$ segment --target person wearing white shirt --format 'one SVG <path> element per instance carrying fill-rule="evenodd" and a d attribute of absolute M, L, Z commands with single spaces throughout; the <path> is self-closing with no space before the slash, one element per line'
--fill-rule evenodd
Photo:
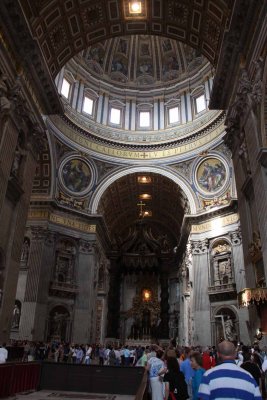
<path fill-rule="evenodd" d="M 1 345 L 0 348 L 0 364 L 6 363 L 8 356 L 8 352 L 6 348 L 6 343 L 3 343 L 2 347 Z"/>
<path fill-rule="evenodd" d="M 85 364 L 89 365 L 90 364 L 92 349 L 91 345 L 87 345 L 86 348 Z"/>

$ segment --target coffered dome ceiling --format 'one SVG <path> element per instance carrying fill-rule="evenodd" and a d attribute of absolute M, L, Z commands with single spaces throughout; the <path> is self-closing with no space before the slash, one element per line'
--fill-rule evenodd
<path fill-rule="evenodd" d="M 75 62 L 88 70 L 94 78 L 99 79 L 107 83 L 118 85 L 126 88 L 151 89 L 151 87 L 159 87 L 163 88 L 167 85 L 176 83 L 186 79 L 193 75 L 202 67 L 208 63 L 208 60 L 198 51 L 183 43 L 164 37 L 145 35 L 133 35 L 129 36 L 113 38 L 94 45 L 83 51 L 79 56 L 75 57 Z"/>

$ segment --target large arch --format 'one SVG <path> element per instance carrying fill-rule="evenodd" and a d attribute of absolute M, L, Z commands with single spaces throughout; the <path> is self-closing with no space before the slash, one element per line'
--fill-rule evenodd
<path fill-rule="evenodd" d="M 191 215 L 197 213 L 197 201 L 194 193 L 187 182 L 180 176 L 176 174 L 170 169 L 165 167 L 147 166 L 137 166 L 135 167 L 129 167 L 122 169 L 111 176 L 107 177 L 96 190 L 91 200 L 89 205 L 89 209 L 92 214 L 97 214 L 98 206 L 101 198 L 106 189 L 114 182 L 120 178 L 129 174 L 138 173 L 153 173 L 162 175 L 168 178 L 181 187 L 187 198 L 189 203 Z"/>
<path fill-rule="evenodd" d="M 168 0 L 142 0 L 144 12 L 140 19 L 132 18 L 127 13 L 129 0 L 83 0 L 70 0 L 33 2 L 29 0 L 21 0 L 23 11 L 31 28 L 33 34 L 39 44 L 51 74 L 54 77 L 70 58 L 92 44 L 117 36 L 137 34 L 150 34 L 166 36 L 183 42 L 194 48 L 199 49 L 206 58 L 213 64 L 217 62 L 226 26 L 231 16 L 234 2 L 223 0 L 211 0 L 207 1 L 183 0 L 178 1 Z"/>

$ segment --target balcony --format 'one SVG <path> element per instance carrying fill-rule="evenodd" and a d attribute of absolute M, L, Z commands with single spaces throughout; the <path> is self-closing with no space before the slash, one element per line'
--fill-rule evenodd
<path fill-rule="evenodd" d="M 76 284 L 72 283 L 61 282 L 51 281 L 50 284 L 49 291 L 49 295 L 64 298 L 74 298 L 78 292 L 78 287 Z"/>
<path fill-rule="evenodd" d="M 213 286 L 209 286 L 208 289 L 208 293 L 211 301 L 220 301 L 232 299 L 236 299 L 237 294 L 236 289 L 236 284 L 234 283 L 229 283 L 225 284 L 217 284 Z"/>
<path fill-rule="evenodd" d="M 247 307 L 250 305 L 254 304 L 258 305 L 267 304 L 267 288 L 265 287 L 261 287 L 257 288 L 246 288 L 242 290 L 242 291 L 238 293 L 238 303 L 239 307 Z"/>

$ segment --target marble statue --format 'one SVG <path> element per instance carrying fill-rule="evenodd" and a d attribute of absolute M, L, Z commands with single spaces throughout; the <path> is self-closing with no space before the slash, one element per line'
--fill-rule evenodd
<path fill-rule="evenodd" d="M 234 341 L 236 338 L 236 334 L 234 326 L 233 321 L 229 315 L 228 314 L 226 321 L 224 322 L 225 332 L 225 336 L 228 341 Z"/>
<path fill-rule="evenodd" d="M 13 328 L 17 328 L 19 327 L 20 317 L 20 310 L 17 304 L 15 304 L 13 312 L 12 327 Z"/>

